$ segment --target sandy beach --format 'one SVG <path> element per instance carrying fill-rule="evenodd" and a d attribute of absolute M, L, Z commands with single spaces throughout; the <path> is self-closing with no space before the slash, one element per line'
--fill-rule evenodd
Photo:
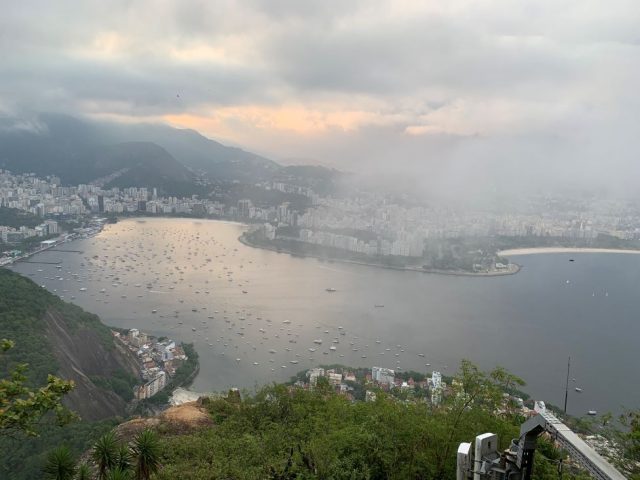
<path fill-rule="evenodd" d="M 504 250 L 497 253 L 500 255 L 505 257 L 521 255 L 545 254 L 566 253 L 607 253 L 630 254 L 640 254 L 640 250 L 618 249 L 596 248 L 579 248 L 557 247 L 542 247 L 540 248 L 525 248 Z"/>

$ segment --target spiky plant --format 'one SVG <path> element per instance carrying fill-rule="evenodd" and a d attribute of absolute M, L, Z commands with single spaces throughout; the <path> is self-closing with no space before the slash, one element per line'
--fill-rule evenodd
<path fill-rule="evenodd" d="M 92 447 L 91 456 L 98 470 L 98 479 L 102 480 L 106 479 L 107 473 L 116 466 L 118 458 L 118 442 L 114 432 L 108 432 L 99 438 Z"/>
<path fill-rule="evenodd" d="M 135 471 L 135 476 L 136 480 L 149 480 L 152 474 L 156 473 L 160 466 L 160 447 L 156 433 L 149 429 L 145 429 L 136 436 L 132 443 L 132 450 L 134 459 Z"/>
<path fill-rule="evenodd" d="M 46 463 L 44 469 L 45 477 L 54 480 L 72 480 L 76 472 L 76 462 L 71 452 L 68 447 L 63 445 L 55 449 L 48 454 Z"/>

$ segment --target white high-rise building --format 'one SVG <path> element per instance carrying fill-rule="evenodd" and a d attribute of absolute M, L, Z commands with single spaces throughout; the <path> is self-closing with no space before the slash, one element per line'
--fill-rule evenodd
<path fill-rule="evenodd" d="M 380 384 L 393 385 L 395 381 L 395 374 L 394 370 L 386 368 L 373 366 L 372 369 L 372 379 L 376 382 Z"/>

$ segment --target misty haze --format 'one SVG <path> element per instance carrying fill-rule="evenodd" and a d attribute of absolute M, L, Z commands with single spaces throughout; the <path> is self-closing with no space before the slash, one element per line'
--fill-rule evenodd
<path fill-rule="evenodd" d="M 640 331 L 640 203 L 637 149 L 640 71 L 640 9 L 632 0 L 565 2 L 461 1 L 178 1 L 50 2 L 30 0 L 4 5 L 0 23 L 0 479 L 202 479 L 377 478 L 471 479 L 640 478 L 640 376 L 636 352 Z"/>

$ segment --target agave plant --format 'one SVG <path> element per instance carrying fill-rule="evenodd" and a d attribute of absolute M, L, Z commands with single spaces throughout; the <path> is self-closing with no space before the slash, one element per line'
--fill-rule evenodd
<path fill-rule="evenodd" d="M 149 480 L 152 474 L 158 471 L 160 464 L 160 448 L 157 436 L 153 430 L 145 429 L 136 436 L 132 443 L 132 449 L 135 467 L 135 480 Z"/>
<path fill-rule="evenodd" d="M 54 480 L 72 480 L 76 472 L 76 462 L 69 448 L 65 446 L 60 446 L 49 453 L 44 469 L 45 477 Z"/>
<path fill-rule="evenodd" d="M 131 470 L 124 470 L 118 467 L 115 467 L 109 471 L 106 476 L 104 480 L 131 480 Z"/>
<path fill-rule="evenodd" d="M 114 468 L 118 468 L 123 471 L 130 471 L 132 466 L 132 454 L 130 450 L 128 445 L 124 443 L 121 443 L 117 445 L 116 458 Z"/>
<path fill-rule="evenodd" d="M 117 465 L 118 459 L 118 450 L 119 452 L 118 442 L 114 433 L 109 431 L 98 439 L 93 446 L 91 454 L 93 460 L 98 470 L 98 479 L 103 480 L 107 478 L 107 473 Z"/>
<path fill-rule="evenodd" d="M 92 474 L 91 469 L 87 464 L 83 463 L 78 466 L 75 478 L 75 480 L 90 480 L 93 478 Z"/>

